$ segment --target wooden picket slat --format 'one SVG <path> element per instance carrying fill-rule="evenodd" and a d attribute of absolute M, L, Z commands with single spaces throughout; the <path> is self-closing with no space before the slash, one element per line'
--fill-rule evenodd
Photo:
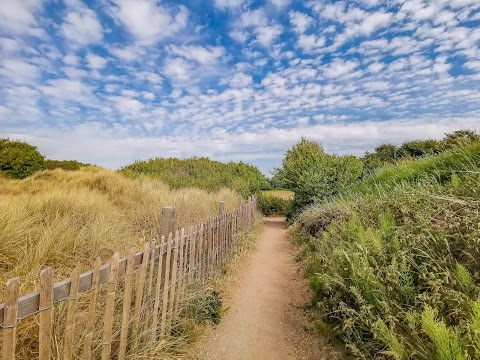
<path fill-rule="evenodd" d="M 163 260 L 163 255 L 161 252 L 160 254 L 158 262 L 157 278 L 155 296 L 154 300 L 154 304 L 152 320 L 151 333 L 152 341 L 156 338 L 157 334 L 158 316 L 160 305 L 160 297 L 162 286 L 162 282 Z M 162 249 L 166 238 L 162 236 L 160 249 Z"/>
<path fill-rule="evenodd" d="M 134 272 L 135 250 L 136 249 L 132 248 L 129 253 L 127 259 L 127 266 L 125 276 L 124 291 L 122 313 L 122 322 L 120 335 L 119 352 L 118 359 L 123 360 L 125 359 L 129 327 L 132 292 L 133 278 L 135 274 Z"/>
<path fill-rule="evenodd" d="M 51 349 L 53 324 L 53 287 L 54 283 L 53 278 L 53 269 L 50 267 L 43 269 L 40 273 L 40 292 L 39 337 L 39 360 L 50 360 L 52 353 Z"/>
<path fill-rule="evenodd" d="M 173 318 L 173 309 L 174 305 L 176 288 L 178 279 L 177 278 L 178 261 L 179 245 L 179 234 L 178 229 L 175 233 L 174 247 L 173 254 L 173 258 L 171 266 L 171 273 L 170 290 L 168 306 L 167 325 L 167 333 L 170 333 L 171 326 Z"/>
<path fill-rule="evenodd" d="M 142 303 L 144 291 L 145 283 L 147 272 L 147 268 L 150 255 L 150 243 L 147 242 L 144 247 L 141 267 L 139 275 L 138 285 L 136 289 L 136 295 L 134 309 L 132 327 L 132 333 L 136 334 L 138 330 L 141 313 Z"/>
<path fill-rule="evenodd" d="M 6 294 L 4 311 L 3 330 L 3 339 L 2 360 L 15 360 L 16 337 L 16 333 L 18 309 L 18 301 L 20 282 L 20 278 L 18 277 L 6 281 Z"/>
<path fill-rule="evenodd" d="M 196 263 L 195 262 L 196 239 L 196 226 L 192 226 L 190 229 L 190 247 L 189 252 L 190 250 L 189 257 L 189 273 L 188 278 L 189 283 L 192 283 L 194 280 Z"/>
<path fill-rule="evenodd" d="M 85 331 L 86 333 L 84 343 L 84 349 L 83 358 L 87 360 L 92 359 L 92 347 L 93 335 L 95 320 L 95 313 L 99 280 L 101 261 L 100 257 L 97 257 L 94 266 L 92 277 L 92 282 L 90 292 L 88 310 L 87 309 L 86 327 Z"/>
<path fill-rule="evenodd" d="M 177 314 L 177 312 L 180 300 L 183 293 L 184 261 L 184 255 L 185 235 L 185 231 L 183 227 L 180 231 L 179 251 L 178 274 L 178 282 L 177 291 L 174 304 L 174 311 L 173 309 L 174 314 Z"/>
<path fill-rule="evenodd" d="M 165 267 L 164 285 L 163 290 L 162 309 L 161 324 L 160 335 L 160 339 L 164 338 L 166 334 L 167 310 L 168 297 L 169 287 L 170 281 L 169 280 L 171 264 L 171 252 L 172 248 L 173 236 L 171 232 L 168 237 L 167 248 Z"/>
<path fill-rule="evenodd" d="M 152 311 L 153 305 L 153 299 L 152 295 L 153 289 L 153 282 L 155 263 L 155 244 L 151 251 L 149 265 L 150 266 L 149 271 L 149 275 L 147 285 L 147 293 L 145 299 L 145 312 L 143 332 L 146 333 L 150 331 L 150 315 Z"/>
<path fill-rule="evenodd" d="M 116 290 L 118 274 L 119 253 L 115 253 L 112 258 L 111 262 L 109 278 L 107 288 L 107 292 L 105 304 L 104 318 L 103 337 L 101 360 L 109 360 L 111 357 L 112 335 L 113 330 L 114 310 L 114 305 L 116 294 Z"/>
<path fill-rule="evenodd" d="M 78 264 L 72 273 L 70 292 L 70 296 L 68 302 L 68 306 L 66 318 L 66 324 L 63 342 L 63 359 L 68 360 L 73 358 L 74 354 L 74 348 L 75 326 L 75 316 L 77 308 L 78 300 L 79 279 L 80 275 L 80 268 Z"/>

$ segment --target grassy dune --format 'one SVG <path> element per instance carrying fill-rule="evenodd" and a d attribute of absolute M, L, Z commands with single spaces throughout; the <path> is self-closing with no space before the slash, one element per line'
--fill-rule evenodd
<path fill-rule="evenodd" d="M 162 182 L 144 177 L 130 179 L 116 172 L 91 167 L 76 171 L 53 170 L 40 172 L 23 180 L 13 180 L 0 177 L 0 291 L 2 295 L 6 280 L 19 275 L 23 284 L 21 291 L 24 295 L 35 287 L 40 269 L 49 266 L 55 267 L 56 282 L 66 278 L 77 262 L 85 270 L 89 268 L 96 257 L 100 256 L 105 261 L 110 258 L 114 251 L 120 251 L 123 255 L 131 246 L 140 247 L 146 241 L 158 237 L 161 223 L 161 207 L 166 206 L 177 206 L 177 225 L 181 227 L 218 215 L 218 201 L 225 201 L 228 212 L 237 206 L 238 194 L 225 188 L 213 193 L 195 189 L 172 190 Z"/>

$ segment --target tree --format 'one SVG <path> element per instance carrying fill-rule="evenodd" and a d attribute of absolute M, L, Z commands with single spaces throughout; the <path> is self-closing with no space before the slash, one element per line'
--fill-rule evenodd
<path fill-rule="evenodd" d="M 22 179 L 33 174 L 33 173 L 44 168 L 44 156 L 39 153 L 36 147 L 20 141 L 13 141 L 9 139 L 0 139 L 0 171 L 7 176 L 15 178 Z"/>

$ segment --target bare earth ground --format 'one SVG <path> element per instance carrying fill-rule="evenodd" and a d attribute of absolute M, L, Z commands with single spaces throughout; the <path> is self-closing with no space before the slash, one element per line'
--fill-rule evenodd
<path fill-rule="evenodd" d="M 307 322 L 301 307 L 309 297 L 306 282 L 297 272 L 297 267 L 293 258 L 294 251 L 289 241 L 284 218 L 265 218 L 265 225 L 257 246 L 238 276 L 232 297 L 228 302 L 229 308 L 218 326 L 195 346 L 191 352 L 191 359 L 202 360 L 284 360 L 296 359 L 301 360 L 340 359 L 339 355 L 328 346 L 325 340 L 306 331 Z"/>

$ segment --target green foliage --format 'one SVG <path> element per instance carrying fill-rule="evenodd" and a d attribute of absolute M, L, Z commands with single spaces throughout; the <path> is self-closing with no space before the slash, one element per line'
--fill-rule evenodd
<path fill-rule="evenodd" d="M 471 144 L 480 142 L 480 135 L 470 130 L 459 130 L 452 133 L 446 134 L 442 140 L 429 139 L 409 141 L 404 143 L 399 147 L 392 144 L 383 144 L 375 148 L 374 152 L 367 152 L 362 160 L 368 174 L 380 168 L 396 163 L 400 160 L 422 157 L 439 154 L 449 150 L 454 150 Z"/>
<path fill-rule="evenodd" d="M 258 192 L 258 201 L 259 209 L 263 215 L 267 216 L 274 215 L 285 215 L 288 211 L 291 206 L 292 200 L 283 198 L 273 195 L 266 194 L 262 192 Z"/>
<path fill-rule="evenodd" d="M 44 168 L 48 170 L 51 170 L 59 168 L 65 170 L 69 170 L 71 171 L 78 170 L 83 167 L 90 166 L 92 166 L 90 164 L 86 164 L 73 160 L 53 160 L 47 159 L 46 161 L 45 159 L 45 164 Z"/>
<path fill-rule="evenodd" d="M 449 181 L 455 186 L 459 186 L 460 179 L 459 175 L 480 165 L 480 143 L 474 143 L 440 155 L 417 159 L 412 159 L 396 165 L 391 165 L 379 170 L 375 173 L 362 179 L 362 181 L 353 185 L 350 189 L 355 191 L 364 193 L 369 192 L 375 192 L 380 188 L 384 189 L 394 187 L 402 183 L 413 183 L 434 178 L 441 183 Z"/>
<path fill-rule="evenodd" d="M 290 189 L 295 193 L 293 203 L 289 217 L 294 217 L 304 208 L 309 205 L 326 201 L 329 198 L 336 195 L 360 177 L 362 173 L 362 164 L 360 160 L 353 156 L 341 156 L 326 154 L 323 150 L 322 146 L 317 142 L 303 138 L 293 148 L 287 151 L 283 160 L 281 168 L 275 169 L 274 182 L 278 183 L 283 187 Z"/>
<path fill-rule="evenodd" d="M 132 176 L 146 175 L 164 182 L 174 189 L 179 188 L 183 188 L 194 187 L 210 191 L 216 191 L 224 187 L 232 189 L 244 196 L 252 195 L 262 189 L 270 189 L 270 184 L 267 179 L 255 166 L 241 162 L 237 163 L 231 162 L 227 163 L 223 163 L 204 158 L 179 159 L 177 158 L 157 158 L 146 161 L 138 161 L 121 169 L 122 173 Z"/>
<path fill-rule="evenodd" d="M 463 348 L 459 334 L 454 328 L 450 328 L 442 321 L 436 319 L 437 315 L 437 312 L 427 305 L 421 315 L 421 324 L 423 332 L 426 333 L 431 340 L 434 346 L 435 358 L 437 360 L 466 360 L 465 351 Z"/>
<path fill-rule="evenodd" d="M 9 177 L 21 179 L 31 175 L 44 167 L 44 156 L 39 153 L 36 147 L 20 141 L 14 141 L 7 139 L 0 139 L 0 172 Z"/>
<path fill-rule="evenodd" d="M 292 228 L 292 235 L 299 248 L 299 258 L 303 260 L 303 269 L 309 277 L 314 296 L 313 302 L 323 323 L 327 324 L 332 332 L 342 339 L 347 349 L 355 358 L 364 359 L 480 359 L 480 273 L 477 268 L 480 261 L 480 211 L 480 144 L 469 144 L 461 149 L 435 156 L 390 167 L 375 174 L 374 181 L 365 178 L 363 186 L 331 199 L 325 203 L 309 208 L 300 215 Z"/>

